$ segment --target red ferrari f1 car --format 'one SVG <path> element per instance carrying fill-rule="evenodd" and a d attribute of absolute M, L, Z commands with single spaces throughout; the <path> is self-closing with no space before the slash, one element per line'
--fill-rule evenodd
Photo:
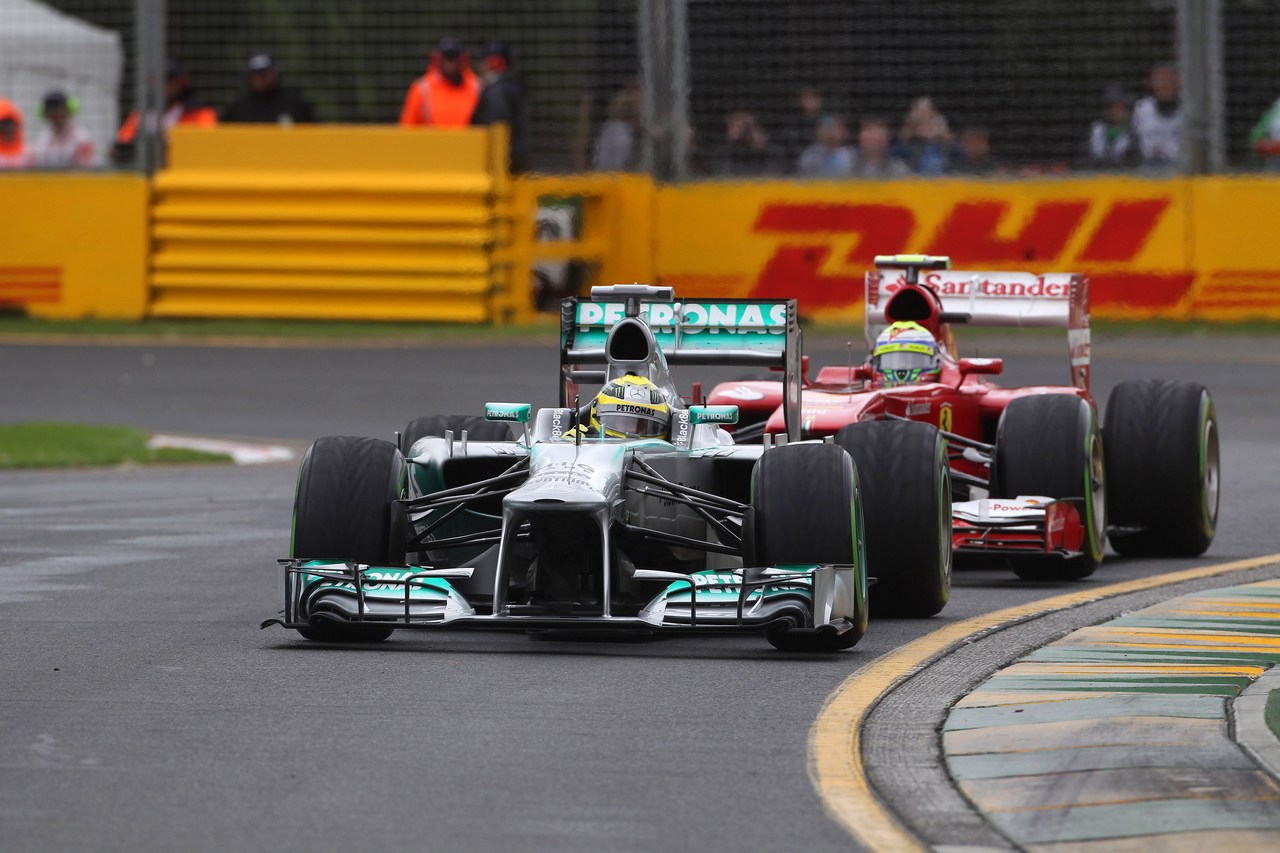
<path fill-rule="evenodd" d="M 1102 422 L 1090 390 L 1090 327 L 1088 280 L 1081 275 L 954 271 L 945 256 L 877 256 L 875 270 L 866 273 L 866 336 L 873 355 L 861 365 L 823 367 L 812 380 L 805 374 L 801 401 L 803 438 L 832 436 L 853 455 L 861 475 L 911 478 L 911 471 L 896 472 L 882 460 L 897 450 L 875 424 L 906 419 L 942 432 L 951 464 L 953 553 L 1005 559 L 1022 579 L 1064 580 L 1087 577 L 1099 566 L 1107 538 L 1118 554 L 1195 556 L 1208 549 L 1216 530 L 1219 499 L 1218 425 L 1210 393 L 1191 381 L 1142 380 L 1122 382 L 1110 393 Z M 1003 388 L 988 378 L 1002 373 L 1001 358 L 959 358 L 953 330 L 957 325 L 1067 328 L 1072 385 Z M 764 440 L 784 432 L 781 381 L 736 381 L 716 386 L 707 402 L 739 406 L 738 441 Z M 915 546 L 915 538 L 906 531 L 894 541 L 868 542 L 868 560 L 890 562 Z M 873 511 L 893 513 L 892 502 L 881 502 Z"/>

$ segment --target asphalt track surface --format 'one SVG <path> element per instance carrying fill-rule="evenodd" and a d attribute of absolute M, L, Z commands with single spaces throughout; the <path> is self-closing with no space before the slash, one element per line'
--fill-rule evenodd
<path fill-rule="evenodd" d="M 848 850 L 851 840 L 827 817 L 806 773 L 807 732 L 831 690 L 874 657 L 954 620 L 1083 587 L 1280 551 L 1274 508 L 1280 461 L 1280 340 L 1238 336 L 1097 336 L 1094 387 L 1101 400 L 1114 383 L 1129 377 L 1186 377 L 1204 382 L 1214 393 L 1224 440 L 1222 518 L 1218 538 L 1207 556 L 1192 560 L 1124 560 L 1113 556 L 1084 584 L 1027 584 L 1000 570 L 959 572 L 949 608 L 930 621 L 874 620 L 865 640 L 848 653 L 812 658 L 775 653 L 760 637 L 721 637 L 602 642 L 481 633 L 405 633 L 375 647 L 321 646 L 256 624 L 275 611 L 274 559 L 287 552 L 294 466 L 0 473 L 0 847 L 6 850 L 99 849 L 169 850 L 292 849 L 572 850 L 763 849 Z M 386 436 L 420 413 L 474 411 L 487 399 L 553 402 L 557 359 L 549 342 L 394 349 L 0 345 L 0 421 L 61 420 L 129 424 L 159 431 L 281 440 L 301 447 L 320 433 Z M 1058 337 L 979 338 L 982 355 L 1008 354 L 1007 384 L 1065 379 L 1065 343 Z M 815 365 L 846 358 L 838 341 L 810 344 Z"/>

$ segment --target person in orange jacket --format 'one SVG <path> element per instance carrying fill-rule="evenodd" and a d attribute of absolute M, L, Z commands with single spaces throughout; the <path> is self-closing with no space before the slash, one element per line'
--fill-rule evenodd
<path fill-rule="evenodd" d="M 427 72 L 410 86 L 402 110 L 399 122 L 401 126 L 468 127 L 480 95 L 481 87 L 458 38 L 444 37 L 434 52 Z"/>
<path fill-rule="evenodd" d="M 26 147 L 23 130 L 23 117 L 21 112 L 8 98 L 0 98 L 0 169 L 23 169 L 33 165 L 30 153 Z"/>
<path fill-rule="evenodd" d="M 211 108 L 203 105 L 191 83 L 191 77 L 176 60 L 170 60 L 167 68 L 165 94 L 166 100 L 162 129 L 167 130 L 177 124 L 208 127 L 217 125 L 217 113 Z M 111 159 L 118 163 L 132 160 L 134 147 L 141 120 L 140 111 L 133 110 L 118 131 Z"/>

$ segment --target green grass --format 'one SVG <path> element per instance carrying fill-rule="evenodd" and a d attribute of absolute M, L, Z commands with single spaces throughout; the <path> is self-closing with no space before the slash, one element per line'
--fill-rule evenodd
<path fill-rule="evenodd" d="M 1280 689 L 1269 690 L 1264 710 L 1264 718 L 1265 722 L 1275 736 L 1280 739 Z"/>
<path fill-rule="evenodd" d="M 228 455 L 174 448 L 147 448 L 149 435 L 144 431 L 127 427 L 46 422 L 0 425 L 0 469 L 111 466 L 127 464 L 182 463 L 219 463 L 232 461 Z"/>
<path fill-rule="evenodd" d="M 558 323 L 552 316 L 531 325 L 491 326 L 403 322 L 204 319 L 149 319 L 138 322 L 94 319 L 59 321 L 16 316 L 0 316 L 0 337 L 144 337 L 162 340 L 180 341 L 216 338 L 267 338 L 343 340 L 452 341 L 473 337 L 498 338 L 533 336 L 553 336 Z"/>

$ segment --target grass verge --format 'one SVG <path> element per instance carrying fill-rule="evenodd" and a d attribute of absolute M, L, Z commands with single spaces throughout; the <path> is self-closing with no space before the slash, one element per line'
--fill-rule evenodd
<path fill-rule="evenodd" d="M 0 469 L 111 466 L 125 464 L 182 463 L 222 463 L 232 461 L 229 455 L 174 448 L 148 448 L 148 433 L 131 427 L 89 425 L 49 422 L 0 425 Z"/>
<path fill-rule="evenodd" d="M 1275 736 L 1280 739 L 1280 689 L 1277 689 L 1269 691 L 1265 705 L 1264 712 L 1264 718 L 1265 722 Z"/>

